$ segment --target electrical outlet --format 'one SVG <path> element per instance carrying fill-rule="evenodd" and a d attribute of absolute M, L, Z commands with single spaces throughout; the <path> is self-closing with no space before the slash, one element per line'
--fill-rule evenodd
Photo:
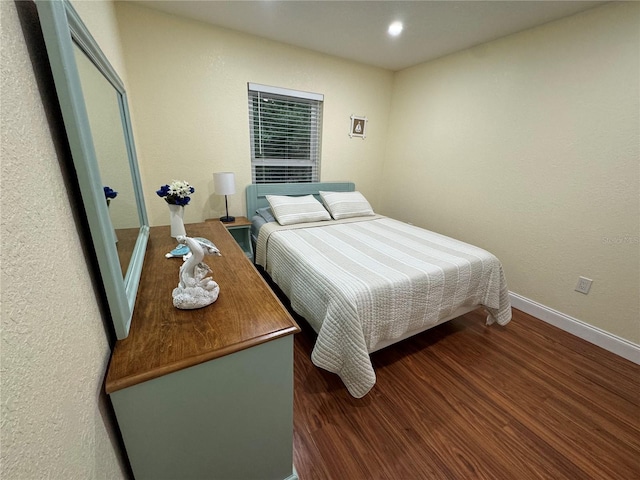
<path fill-rule="evenodd" d="M 580 276 L 578 282 L 576 286 L 575 291 L 585 294 L 585 295 L 588 294 L 593 281 L 594 280 L 586 278 Z"/>

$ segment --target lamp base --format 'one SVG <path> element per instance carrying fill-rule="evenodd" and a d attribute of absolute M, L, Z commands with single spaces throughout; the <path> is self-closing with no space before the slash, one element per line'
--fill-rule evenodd
<path fill-rule="evenodd" d="M 226 215 L 228 216 L 219 217 L 221 218 L 219 220 L 224 223 L 231 223 L 235 221 L 235 217 Z"/>

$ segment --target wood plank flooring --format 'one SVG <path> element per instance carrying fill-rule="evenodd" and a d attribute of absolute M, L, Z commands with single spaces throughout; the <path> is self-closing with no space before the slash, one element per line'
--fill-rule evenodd
<path fill-rule="evenodd" d="M 303 331 L 295 336 L 294 463 L 301 480 L 416 479 L 616 479 L 640 479 L 640 367 L 515 309 L 513 321 L 505 327 L 484 325 L 484 314 L 478 310 L 371 355 L 378 381 L 372 391 L 361 399 L 352 398 L 337 376 L 312 365 L 310 358 L 316 335 L 303 319 L 296 317 Z"/>

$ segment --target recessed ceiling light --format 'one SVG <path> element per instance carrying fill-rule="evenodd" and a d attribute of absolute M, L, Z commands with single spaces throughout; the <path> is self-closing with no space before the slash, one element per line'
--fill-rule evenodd
<path fill-rule="evenodd" d="M 403 25 L 401 21 L 396 21 L 392 23 L 391 23 L 388 29 L 388 33 L 392 36 L 399 36 L 403 29 Z"/>

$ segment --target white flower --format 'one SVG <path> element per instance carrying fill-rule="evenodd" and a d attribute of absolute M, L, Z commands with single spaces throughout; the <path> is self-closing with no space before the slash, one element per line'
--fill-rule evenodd
<path fill-rule="evenodd" d="M 185 181 L 173 180 L 169 187 L 169 195 L 175 195 L 181 198 L 184 198 L 188 196 L 193 192 L 192 188 L 189 183 Z"/>

